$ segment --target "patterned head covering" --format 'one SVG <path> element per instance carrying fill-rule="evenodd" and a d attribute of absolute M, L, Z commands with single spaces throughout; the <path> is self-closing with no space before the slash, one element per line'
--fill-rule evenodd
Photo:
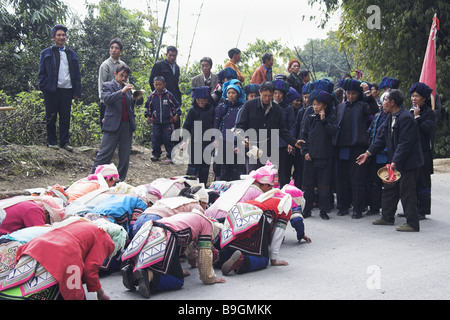
<path fill-rule="evenodd" d="M 311 83 L 311 87 L 308 89 L 310 90 L 309 92 L 310 94 L 312 90 L 320 90 L 325 91 L 331 94 L 332 93 L 333 93 L 334 84 L 330 81 L 328 79 L 324 79 L 322 80 L 318 80 Z"/>
<path fill-rule="evenodd" d="M 243 89 L 245 94 L 248 95 L 252 93 L 258 93 L 259 95 L 259 85 L 257 84 L 250 84 L 246 86 Z"/>
<path fill-rule="evenodd" d="M 290 194 L 292 198 L 292 208 L 299 207 L 299 206 L 303 207 L 305 202 L 304 197 L 304 193 L 294 185 L 294 180 L 292 180 L 289 184 L 285 185 L 281 190 L 282 192 L 286 194 Z"/>
<path fill-rule="evenodd" d="M 302 88 L 302 95 L 307 94 L 309 94 L 312 90 L 312 84 L 310 83 L 305 84 Z"/>
<path fill-rule="evenodd" d="M 275 167 L 270 161 L 267 161 L 266 165 L 265 166 L 252 171 L 249 173 L 249 177 L 255 179 L 258 183 L 263 184 L 269 184 L 273 186 L 275 183 L 275 176 L 277 175 L 278 171 Z"/>
<path fill-rule="evenodd" d="M 332 98 L 330 94 L 328 92 L 321 90 L 313 90 L 310 94 L 308 100 L 309 98 L 309 103 L 311 103 L 315 100 L 319 102 L 322 102 L 329 106 L 330 103 Z"/>
<path fill-rule="evenodd" d="M 207 86 L 203 86 L 201 87 L 197 87 L 193 89 L 191 96 L 195 99 L 208 99 L 206 98 L 210 97 L 210 88 Z"/>
<path fill-rule="evenodd" d="M 162 197 L 160 191 L 154 187 L 150 184 L 145 184 L 147 185 L 140 185 L 134 188 L 133 192 L 139 197 L 143 199 L 147 202 L 151 202 L 153 205 L 158 199 L 159 201 Z"/>
<path fill-rule="evenodd" d="M 50 221 L 51 223 L 58 222 L 62 221 L 64 219 L 65 215 L 65 208 L 58 202 L 59 198 L 57 198 L 47 195 L 40 195 L 42 196 L 38 196 L 33 199 L 41 208 L 49 213 L 50 217 Z"/>
<path fill-rule="evenodd" d="M 97 175 L 100 174 L 106 179 L 110 179 L 112 178 L 119 179 L 119 176 L 118 171 L 115 165 L 111 163 L 112 164 L 98 165 L 96 169 L 94 174 L 88 176 L 87 180 L 98 180 Z"/>
<path fill-rule="evenodd" d="M 417 82 L 411 87 L 409 91 L 410 95 L 411 95 L 415 92 L 416 92 L 421 96 L 426 99 L 429 99 L 433 90 L 427 85 L 426 84 L 421 82 Z"/>
<path fill-rule="evenodd" d="M 341 81 L 340 79 L 338 86 L 345 90 L 346 91 L 356 91 L 361 92 L 361 83 L 359 80 L 353 79 L 342 79 Z"/>
<path fill-rule="evenodd" d="M 380 81 L 379 88 L 380 90 L 385 88 L 398 89 L 399 87 L 400 82 L 398 79 L 390 77 L 383 77 L 381 83 Z"/>
<path fill-rule="evenodd" d="M 237 73 L 233 68 L 229 67 L 226 68 L 222 70 L 218 73 L 218 77 L 219 81 L 223 81 L 225 78 L 230 79 L 237 79 Z"/>
<path fill-rule="evenodd" d="M 285 95 L 289 90 L 290 86 L 288 82 L 281 79 L 277 79 L 273 81 L 274 89 L 283 92 Z"/>
<path fill-rule="evenodd" d="M 300 99 L 301 99 L 301 96 L 294 88 L 290 87 L 288 93 L 286 93 L 285 98 L 285 100 L 288 104 L 295 100 Z"/>

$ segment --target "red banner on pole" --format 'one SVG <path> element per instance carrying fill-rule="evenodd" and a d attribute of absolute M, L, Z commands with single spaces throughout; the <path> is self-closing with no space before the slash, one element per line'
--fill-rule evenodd
<path fill-rule="evenodd" d="M 433 20 L 430 33 L 426 52 L 422 68 L 420 79 L 419 81 L 424 83 L 428 85 L 433 91 L 433 98 L 435 98 L 436 90 L 436 34 L 439 29 L 439 21 L 435 13 Z"/>

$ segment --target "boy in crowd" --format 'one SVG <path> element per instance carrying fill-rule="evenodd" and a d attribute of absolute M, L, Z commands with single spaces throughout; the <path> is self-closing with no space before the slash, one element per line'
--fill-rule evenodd
<path fill-rule="evenodd" d="M 159 161 L 162 153 L 161 150 L 161 146 L 163 143 L 166 153 L 167 161 L 171 163 L 171 156 L 173 145 L 171 138 L 174 128 L 174 124 L 179 120 L 181 113 L 180 104 L 176 99 L 174 95 L 166 89 L 166 83 L 164 77 L 160 76 L 156 76 L 153 82 L 155 89 L 149 97 L 145 105 L 146 109 L 145 114 L 148 123 L 152 123 L 152 161 Z"/>

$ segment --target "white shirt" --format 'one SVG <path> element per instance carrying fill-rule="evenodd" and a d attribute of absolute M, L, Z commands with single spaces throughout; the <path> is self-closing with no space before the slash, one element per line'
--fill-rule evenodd
<path fill-rule="evenodd" d="M 57 87 L 60 88 L 67 89 L 71 89 L 72 87 L 71 79 L 70 75 L 69 66 L 67 55 L 65 51 L 64 50 L 60 50 L 60 64 L 58 78 L 58 83 Z"/>

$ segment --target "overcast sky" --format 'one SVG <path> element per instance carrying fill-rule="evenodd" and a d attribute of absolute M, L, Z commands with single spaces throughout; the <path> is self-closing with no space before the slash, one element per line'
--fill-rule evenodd
<path fill-rule="evenodd" d="M 244 51 L 248 43 L 253 43 L 258 38 L 266 41 L 279 40 L 290 48 L 297 47 L 302 48 L 309 39 L 325 38 L 328 31 L 337 29 L 338 20 L 335 16 L 324 30 L 318 27 L 318 21 L 309 21 L 309 15 L 321 16 L 319 10 L 311 8 L 305 0 L 230 0 L 226 1 L 212 0 L 171 0 L 166 25 L 170 29 L 163 35 L 163 45 L 175 45 L 176 41 L 178 6 L 180 2 L 180 14 L 178 28 L 178 49 L 179 53 L 177 61 L 180 66 L 184 67 L 187 61 L 195 28 L 202 3 L 203 5 L 190 55 L 189 62 L 199 61 L 203 56 L 210 56 L 214 62 L 221 64 L 227 59 L 227 51 L 235 46 Z M 122 5 L 127 8 L 135 10 L 147 10 L 147 0 L 123 0 Z M 75 0 L 64 0 L 74 11 L 83 15 L 85 11 L 85 1 Z M 158 2 L 159 12 L 158 16 L 160 27 L 162 25 L 167 3 Z M 90 3 L 98 3 L 98 0 L 86 0 Z M 157 0 L 152 0 L 153 8 Z M 303 15 L 307 16 L 303 22 L 302 18 Z"/>

